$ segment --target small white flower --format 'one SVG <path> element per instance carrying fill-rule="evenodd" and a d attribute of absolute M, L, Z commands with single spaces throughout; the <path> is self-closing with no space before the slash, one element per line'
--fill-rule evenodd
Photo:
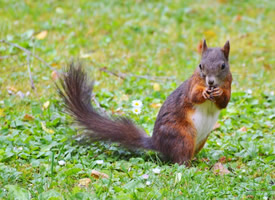
<path fill-rule="evenodd" d="M 134 100 L 133 102 L 132 100 L 132 106 L 135 108 L 141 108 L 143 104 L 142 105 L 142 101 L 138 100 Z"/>
<path fill-rule="evenodd" d="M 150 181 L 146 181 L 146 185 L 150 185 L 152 183 Z"/>
<path fill-rule="evenodd" d="M 133 113 L 138 114 L 142 113 L 141 112 L 141 108 L 137 107 L 135 107 L 132 109 Z"/>
<path fill-rule="evenodd" d="M 159 174 L 160 173 L 160 169 L 158 168 L 156 168 L 152 170 L 155 174 Z"/>
<path fill-rule="evenodd" d="M 102 160 L 96 160 L 96 163 L 99 164 L 103 164 L 104 161 Z"/>
<path fill-rule="evenodd" d="M 142 177 L 144 179 L 148 179 L 149 177 L 149 175 L 145 174 L 143 174 Z"/>
<path fill-rule="evenodd" d="M 61 166 L 66 164 L 67 163 L 63 160 L 58 161 L 58 164 L 61 165 Z"/>
<path fill-rule="evenodd" d="M 23 147 L 19 147 L 18 150 L 21 151 L 23 150 Z"/>
<path fill-rule="evenodd" d="M 274 90 L 273 92 L 272 90 L 270 94 L 273 96 L 274 96 Z"/>

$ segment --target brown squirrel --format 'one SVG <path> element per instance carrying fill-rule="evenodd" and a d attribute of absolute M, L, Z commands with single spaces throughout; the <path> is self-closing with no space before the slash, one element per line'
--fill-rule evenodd
<path fill-rule="evenodd" d="M 93 141 L 107 141 L 116 142 L 130 148 L 142 148 L 157 151 L 169 158 L 172 162 L 176 163 L 190 165 L 189 161 L 202 149 L 211 131 L 217 120 L 221 109 L 225 108 L 230 100 L 232 76 L 230 71 L 229 62 L 229 57 L 230 45 L 228 40 L 222 48 L 208 48 L 205 39 L 202 46 L 202 57 L 200 63 L 191 77 L 180 85 L 166 100 L 160 109 L 155 124 L 152 137 L 148 136 L 145 131 L 135 126 L 130 119 L 123 117 L 112 118 L 101 114 L 92 107 L 91 102 L 93 84 L 89 82 L 86 74 L 81 65 L 72 63 L 68 67 L 66 72 L 61 79 L 61 85 L 58 90 L 65 103 L 66 107 L 80 126 L 87 130 L 87 136 Z"/>

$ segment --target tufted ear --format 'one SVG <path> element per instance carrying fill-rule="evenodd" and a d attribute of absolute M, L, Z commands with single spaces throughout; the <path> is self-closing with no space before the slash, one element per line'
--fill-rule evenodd
<path fill-rule="evenodd" d="M 205 38 L 203 41 L 202 50 L 202 54 L 206 51 L 208 47 L 207 46 Z"/>
<path fill-rule="evenodd" d="M 222 49 L 223 52 L 227 60 L 228 60 L 229 57 L 230 47 L 229 39 L 225 44 L 223 48 Z"/>

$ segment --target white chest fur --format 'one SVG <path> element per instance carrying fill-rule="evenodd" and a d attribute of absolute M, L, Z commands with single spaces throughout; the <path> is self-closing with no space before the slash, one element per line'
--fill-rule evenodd
<path fill-rule="evenodd" d="M 197 131 L 197 133 L 196 146 L 200 144 L 206 138 L 213 128 L 218 118 L 220 111 L 213 102 L 212 102 L 208 100 L 202 104 L 196 105 L 194 114 L 192 115 L 192 119 Z"/>

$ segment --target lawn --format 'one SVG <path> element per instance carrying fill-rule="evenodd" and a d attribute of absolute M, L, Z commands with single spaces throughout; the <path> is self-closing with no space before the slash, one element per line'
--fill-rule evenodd
<path fill-rule="evenodd" d="M 275 111 L 274 81 L 275 11 L 275 1 L 269 0 L 262 1 L 254 0 L 237 1 L 233 0 L 208 0 L 190 1 L 170 0 L 160 1 L 146 0 L 112 1 L 73 0 L 63 1 L 0 0 L 0 7 L 0 191 L 0 199 L 168 199 L 275 199 L 274 137 Z M 154 152 L 138 150 L 128 150 L 116 144 L 93 143 L 89 145 L 81 145 L 73 138 L 82 131 L 73 125 L 72 117 L 64 113 L 64 105 L 56 91 L 54 80 L 63 67 L 74 58 L 82 61 L 91 78 L 95 80 L 94 97 L 101 105 L 94 104 L 96 108 L 106 110 L 108 114 L 128 116 L 151 136 L 158 109 L 167 97 L 178 85 L 192 74 L 200 59 L 198 47 L 202 38 L 206 38 L 208 45 L 222 47 L 228 38 L 231 44 L 230 63 L 233 76 L 232 97 L 227 109 L 223 110 L 220 115 L 217 128 L 211 134 L 204 148 L 193 160 L 191 167 L 180 166 L 162 160 L 160 155 Z M 144 105 L 139 115 L 132 113 L 132 100 L 141 100 Z M 230 172 L 221 176 L 212 169 L 218 162 Z M 96 176 L 93 170 L 102 173 L 106 177 Z M 27 49 L 30 53 L 17 48 L 14 44 Z M 109 72 L 122 75 L 122 78 Z M 33 81 L 31 86 L 30 75 Z"/>

